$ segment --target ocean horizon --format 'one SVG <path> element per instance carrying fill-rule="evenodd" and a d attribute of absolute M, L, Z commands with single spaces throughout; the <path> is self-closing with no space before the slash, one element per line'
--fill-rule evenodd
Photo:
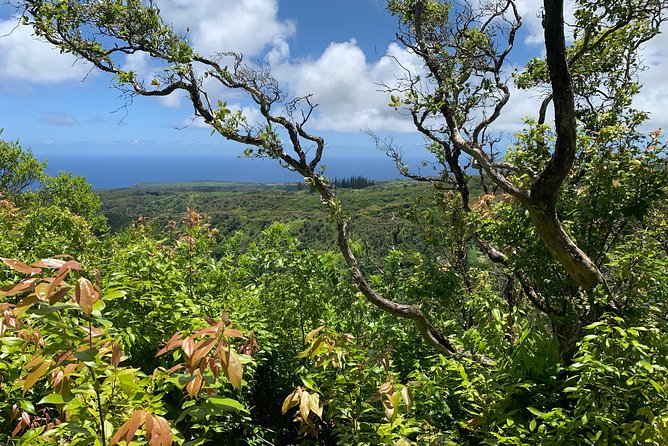
<path fill-rule="evenodd" d="M 243 158 L 230 151 L 208 150 L 145 150 L 125 147 L 121 150 L 91 151 L 69 150 L 60 150 L 49 146 L 47 150 L 33 150 L 33 154 L 39 159 L 47 162 L 46 172 L 51 175 L 57 175 L 59 171 L 70 172 L 75 175 L 84 176 L 94 189 L 108 189 L 128 187 L 142 183 L 206 181 L 249 182 L 254 183 L 286 183 L 302 181 L 302 177 L 297 173 L 281 167 L 277 160 L 269 159 Z M 372 151 L 325 154 L 321 165 L 325 166 L 325 174 L 331 177 L 346 178 L 352 176 L 361 176 L 376 181 L 397 179 L 402 178 L 392 160 L 380 152 Z M 415 168 L 421 164 L 424 156 L 413 155 L 405 158 L 405 162 Z"/>

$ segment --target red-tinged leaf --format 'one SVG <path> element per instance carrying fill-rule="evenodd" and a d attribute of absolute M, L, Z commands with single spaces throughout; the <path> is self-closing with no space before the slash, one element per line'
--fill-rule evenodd
<path fill-rule="evenodd" d="M 77 370 L 77 368 L 81 367 L 83 364 L 79 363 L 73 363 L 66 365 L 63 371 L 64 375 L 64 376 L 68 376 L 73 373 Z"/>
<path fill-rule="evenodd" d="M 380 386 L 379 391 L 382 394 L 389 394 L 393 393 L 393 384 L 390 382 L 385 382 Z"/>
<path fill-rule="evenodd" d="M 229 329 L 225 329 L 224 334 L 227 336 L 237 338 L 244 338 L 243 332 L 240 332 L 242 331 L 236 329 L 232 329 L 228 328 Z"/>
<path fill-rule="evenodd" d="M 130 443 L 134 437 L 136 431 L 144 422 L 147 416 L 146 410 L 140 410 L 135 413 L 127 423 L 128 427 L 127 432 L 125 438 L 126 443 Z"/>
<path fill-rule="evenodd" d="M 115 342 L 112 347 L 112 356 L 111 363 L 114 368 L 117 368 L 120 362 L 122 353 L 121 349 L 119 344 Z"/>
<path fill-rule="evenodd" d="M 388 398 L 387 398 L 383 400 L 383 407 L 384 413 L 386 417 L 390 422 L 394 421 L 395 418 L 397 413 L 396 408 L 392 403 L 392 401 Z"/>
<path fill-rule="evenodd" d="M 55 278 L 51 283 L 48 290 L 48 294 L 51 295 L 55 292 L 58 286 L 62 283 L 69 273 L 70 269 L 68 268 L 62 267 L 58 272 L 58 273 Z"/>
<path fill-rule="evenodd" d="M 19 422 L 14 429 L 11 434 L 12 437 L 15 437 L 23 428 L 28 426 L 28 425 L 22 418 Z"/>
<path fill-rule="evenodd" d="M 379 392 L 375 392 L 377 393 L 372 394 L 366 401 L 370 403 L 374 403 L 380 401 L 382 397 L 382 394 Z"/>
<path fill-rule="evenodd" d="M 41 272 L 42 270 L 39 268 L 32 267 L 24 263 L 17 260 L 6 258 L 1 258 L 0 256 L 0 260 L 11 268 L 21 273 L 26 274 L 36 274 Z"/>
<path fill-rule="evenodd" d="M 218 321 L 216 319 L 209 317 L 205 317 L 205 320 L 210 326 L 214 326 L 218 324 Z"/>
<path fill-rule="evenodd" d="M 49 296 L 49 305 L 53 305 L 57 303 L 73 289 L 73 287 L 68 286 L 64 286 L 60 288 L 54 293 Z"/>
<path fill-rule="evenodd" d="M 190 361 L 193 367 L 196 367 L 205 356 L 210 352 L 214 345 L 217 339 L 210 338 L 203 341 L 197 344 L 194 352 Z"/>
<path fill-rule="evenodd" d="M 22 280 L 17 284 L 13 286 L 11 285 L 2 288 L 0 294 L 7 296 L 14 296 L 21 293 L 26 292 L 32 291 L 42 279 L 38 278 L 28 278 Z"/>
<path fill-rule="evenodd" d="M 21 415 L 21 418 L 23 422 L 27 425 L 30 425 L 30 421 L 31 421 L 29 414 L 27 412 L 23 411 Z"/>
<path fill-rule="evenodd" d="M 181 333 L 175 333 L 166 343 L 164 347 L 156 353 L 156 356 L 160 356 L 177 347 L 181 347 L 183 342 Z"/>
<path fill-rule="evenodd" d="M 80 271 L 81 269 L 81 264 L 78 262 L 74 260 L 69 260 L 64 263 L 59 269 L 57 273 L 57 275 L 66 270 L 73 270 Z"/>
<path fill-rule="evenodd" d="M 149 446 L 151 444 L 150 442 L 153 436 L 154 421 L 152 415 L 146 412 L 145 421 L 146 438 L 149 442 Z"/>
<path fill-rule="evenodd" d="M 194 352 L 195 346 L 193 339 L 189 337 L 184 340 L 182 345 L 182 349 L 186 357 L 190 358 Z"/>
<path fill-rule="evenodd" d="M 47 374 L 48 371 L 52 364 L 52 361 L 48 360 L 45 361 L 38 367 L 27 375 L 24 381 L 23 386 L 23 395 L 40 379 Z"/>
<path fill-rule="evenodd" d="M 133 414 L 131 418 L 120 427 L 113 436 L 110 442 L 110 446 L 115 446 L 119 441 L 124 440 L 128 445 L 133 439 L 137 429 L 139 428 L 144 421 L 146 414 L 145 410 L 138 410 Z"/>
<path fill-rule="evenodd" d="M 88 279 L 82 277 L 78 281 L 75 290 L 76 301 L 83 312 L 88 316 L 92 314 L 93 305 L 97 299 L 96 298 L 96 294 L 92 284 Z"/>
<path fill-rule="evenodd" d="M 208 366 L 212 373 L 215 379 L 217 380 L 219 376 L 220 367 L 219 367 L 217 362 L 216 359 L 209 357 L 208 360 Z"/>
<path fill-rule="evenodd" d="M 193 333 L 192 337 L 200 337 L 200 336 L 212 333 L 215 331 L 215 327 L 211 326 L 207 326 L 198 330 Z"/>
<path fill-rule="evenodd" d="M 160 416 L 154 416 L 154 425 L 159 425 L 159 431 L 158 442 L 154 444 L 157 446 L 171 446 L 173 442 L 173 438 L 170 425 L 168 421 L 164 418 Z"/>
<path fill-rule="evenodd" d="M 185 367 L 181 364 L 178 364 L 167 370 L 166 374 L 170 375 L 174 372 L 182 369 Z"/>
<path fill-rule="evenodd" d="M 62 381 L 64 377 L 64 373 L 62 370 L 58 370 L 55 374 L 52 374 L 51 384 L 52 388 L 56 388 Z"/>
<path fill-rule="evenodd" d="M 65 351 L 57 360 L 56 365 L 58 366 L 60 365 L 65 361 L 72 358 L 72 352 L 70 351 Z"/>
<path fill-rule="evenodd" d="M 195 398 L 198 396 L 202 383 L 202 377 L 200 374 L 199 370 L 197 370 L 194 379 L 189 382 L 186 386 L 186 390 L 188 394 L 191 398 Z"/>
<path fill-rule="evenodd" d="M 58 269 L 62 267 L 66 262 L 62 260 L 54 258 L 43 259 L 38 261 L 31 264 L 31 266 L 41 268 L 54 269 Z"/>

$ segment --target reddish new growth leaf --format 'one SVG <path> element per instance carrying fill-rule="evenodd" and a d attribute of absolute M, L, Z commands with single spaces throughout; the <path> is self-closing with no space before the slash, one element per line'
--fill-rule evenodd
<path fill-rule="evenodd" d="M 21 273 L 26 274 L 37 274 L 43 271 L 39 268 L 32 267 L 20 261 L 12 259 L 6 258 L 1 258 L 0 256 L 0 260 L 11 268 Z"/>
<path fill-rule="evenodd" d="M 31 266 L 39 268 L 58 269 L 64 266 L 66 262 L 60 259 L 54 258 L 43 259 L 38 261 L 31 264 Z"/>
<path fill-rule="evenodd" d="M 17 285 L 10 285 L 0 288 L 0 294 L 7 296 L 12 296 L 26 292 L 29 292 L 35 289 L 40 280 L 39 278 L 29 278 L 21 280 Z"/>
<path fill-rule="evenodd" d="M 110 446 L 118 445 L 118 442 L 123 441 L 128 445 L 132 441 L 139 427 L 145 425 L 146 438 L 148 442 L 149 446 L 171 446 L 173 442 L 173 438 L 169 422 L 163 417 L 151 414 L 143 410 L 137 410 L 128 421 L 121 426 L 113 436 L 110 442 Z"/>
<path fill-rule="evenodd" d="M 156 356 L 160 356 L 170 351 L 175 348 L 181 347 L 183 343 L 183 335 L 180 333 L 175 333 L 166 343 L 164 347 L 156 353 Z"/>
<path fill-rule="evenodd" d="M 199 395 L 204 382 L 203 377 L 207 369 L 211 371 L 214 377 L 218 378 L 221 370 L 231 384 L 238 389 L 242 386 L 243 368 L 238 356 L 230 343 L 228 338 L 244 338 L 243 333 L 239 330 L 225 327 L 228 323 L 227 315 L 223 314 L 220 321 L 210 318 L 205 319 L 209 325 L 196 331 L 192 336 L 182 338 L 182 334 L 176 333 L 168 340 L 163 348 L 157 352 L 156 356 L 162 355 L 180 346 L 185 358 L 185 364 L 180 364 L 169 369 L 167 373 L 170 374 L 183 368 L 194 377 L 185 388 L 190 397 L 195 398 Z"/>
<path fill-rule="evenodd" d="M 91 315 L 94 303 L 99 299 L 100 293 L 96 290 L 91 282 L 87 279 L 82 277 L 78 281 L 75 290 L 75 295 L 76 301 L 81 309 L 87 316 Z"/>
<path fill-rule="evenodd" d="M 15 305 L 8 303 L 0 303 L 0 337 L 4 336 L 5 332 L 9 329 L 17 329 L 22 327 L 22 323 L 18 318 L 14 311 Z"/>
<path fill-rule="evenodd" d="M 112 356 L 111 363 L 115 369 L 116 368 L 117 368 L 120 362 L 122 353 L 121 349 L 119 344 L 115 342 L 112 347 Z"/>

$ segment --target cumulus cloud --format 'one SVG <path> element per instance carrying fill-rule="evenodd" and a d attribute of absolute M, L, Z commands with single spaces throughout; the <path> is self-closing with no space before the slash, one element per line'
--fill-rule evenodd
<path fill-rule="evenodd" d="M 60 54 L 54 47 L 32 36 L 31 28 L 24 26 L 17 26 L 17 21 L 13 19 L 0 21 L 0 62 L 0 79 L 13 82 L 21 82 L 33 84 L 51 84 L 74 80 L 80 80 L 86 76 L 90 70 L 90 65 L 76 60 L 73 56 Z"/>
<path fill-rule="evenodd" d="M 45 112 L 40 115 L 39 121 L 48 125 L 57 126 L 62 126 L 69 127 L 79 125 L 77 119 L 73 116 L 67 113 L 59 112 Z"/>
<path fill-rule="evenodd" d="M 389 95 L 384 90 L 383 85 L 394 85 L 405 73 L 404 68 L 416 73 L 420 65 L 416 57 L 392 42 L 387 49 L 388 56 L 374 62 L 367 61 L 366 57 L 355 41 L 331 43 L 319 58 L 294 62 L 285 62 L 274 67 L 274 74 L 281 83 L 288 85 L 291 93 L 298 96 L 313 94 L 313 102 L 318 104 L 318 114 L 312 122 L 313 127 L 320 130 L 347 131 L 357 131 L 364 129 L 402 132 L 414 130 L 409 120 L 389 107 Z"/>
<path fill-rule="evenodd" d="M 188 30 L 187 36 L 197 51 L 205 55 L 212 55 L 219 52 L 230 51 L 241 52 L 248 56 L 256 56 L 268 48 L 282 45 L 288 37 L 294 34 L 296 29 L 294 22 L 279 20 L 277 16 L 278 10 L 278 0 L 159 0 L 162 17 L 169 23 L 173 23 L 178 30 Z"/>
<path fill-rule="evenodd" d="M 641 57 L 648 69 L 640 74 L 640 81 L 643 85 L 641 92 L 634 100 L 633 106 L 639 109 L 650 113 L 650 119 L 648 123 L 648 130 L 654 130 L 658 128 L 668 129 L 668 113 L 666 113 L 666 104 L 668 104 L 668 83 L 665 82 L 668 77 L 668 34 L 666 34 L 664 28 L 664 33 L 660 34 L 648 43 L 641 53 Z"/>

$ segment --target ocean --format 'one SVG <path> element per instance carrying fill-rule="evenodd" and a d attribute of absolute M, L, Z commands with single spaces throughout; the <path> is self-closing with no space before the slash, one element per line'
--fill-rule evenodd
<path fill-rule="evenodd" d="M 107 151 L 103 152 L 63 151 L 51 149 L 47 151 L 33 151 L 36 157 L 47 162 L 47 173 L 54 175 L 61 171 L 70 172 L 76 175 L 85 176 L 95 189 L 121 188 L 147 182 L 219 181 L 272 183 L 277 182 L 295 182 L 303 180 L 300 175 L 279 166 L 277 160 L 240 158 L 235 153 L 210 151 L 191 151 L 187 153 L 171 151 L 149 153 L 142 151 L 133 152 L 125 150 L 119 152 Z M 325 157 L 321 164 L 326 166 L 325 174 L 331 177 L 339 177 L 362 176 L 372 180 L 386 180 L 400 178 L 393 161 L 381 153 L 373 151 L 369 153 L 348 154 Z M 422 158 L 414 156 L 405 160 L 416 167 Z"/>

